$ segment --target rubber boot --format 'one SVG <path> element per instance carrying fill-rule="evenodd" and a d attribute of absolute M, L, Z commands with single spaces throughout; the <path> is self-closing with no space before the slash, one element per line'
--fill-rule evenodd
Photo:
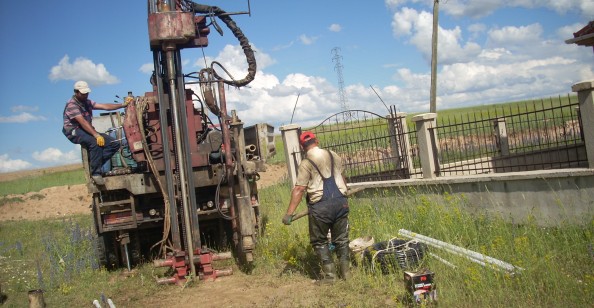
<path fill-rule="evenodd" d="M 341 277 L 343 280 L 347 280 L 351 277 L 350 268 L 350 250 L 348 246 L 345 246 L 337 248 L 337 254 L 339 261 L 340 271 Z"/>
<path fill-rule="evenodd" d="M 323 284 L 334 283 L 336 279 L 336 274 L 335 265 L 332 259 L 331 253 L 327 245 L 323 245 L 325 246 L 320 246 L 315 249 L 317 254 L 320 259 L 322 266 L 322 279 L 319 280 L 319 283 Z"/>

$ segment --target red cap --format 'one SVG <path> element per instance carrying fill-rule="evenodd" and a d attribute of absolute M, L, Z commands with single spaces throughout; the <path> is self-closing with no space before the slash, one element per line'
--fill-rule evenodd
<path fill-rule="evenodd" d="M 302 146 L 307 142 L 313 139 L 316 139 L 316 137 L 314 133 L 310 131 L 306 131 L 302 133 L 299 138 L 299 141 Z"/>

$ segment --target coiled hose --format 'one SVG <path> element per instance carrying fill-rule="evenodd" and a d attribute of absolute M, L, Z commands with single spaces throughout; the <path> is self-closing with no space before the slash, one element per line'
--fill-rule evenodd
<path fill-rule="evenodd" d="M 248 66 L 248 73 L 243 79 L 237 80 L 227 80 L 218 75 L 212 68 L 210 69 L 212 74 L 218 79 L 229 85 L 239 87 L 245 86 L 254 80 L 257 68 L 254 52 L 247 38 L 241 30 L 227 13 L 219 7 L 199 4 L 191 2 L 191 9 L 196 13 L 212 15 L 217 16 L 220 20 L 224 22 L 238 40 L 244 52 Z"/>

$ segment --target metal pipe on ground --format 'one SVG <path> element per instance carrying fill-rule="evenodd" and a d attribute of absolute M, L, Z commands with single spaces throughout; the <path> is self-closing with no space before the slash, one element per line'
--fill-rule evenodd
<path fill-rule="evenodd" d="M 517 267 L 511 264 L 479 253 L 432 238 L 404 229 L 400 229 L 398 233 L 403 236 L 409 238 L 419 241 L 434 247 L 443 249 L 449 252 L 467 257 L 471 261 L 478 263 L 484 266 L 488 265 L 493 265 L 512 273 L 523 270 L 523 268 Z"/>

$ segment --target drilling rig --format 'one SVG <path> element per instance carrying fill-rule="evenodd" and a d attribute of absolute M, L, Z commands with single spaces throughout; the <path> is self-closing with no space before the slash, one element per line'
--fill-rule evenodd
<path fill-rule="evenodd" d="M 255 57 L 248 40 L 230 16 L 248 12 L 229 13 L 217 7 L 181 0 L 148 0 L 148 30 L 150 46 L 153 56 L 154 69 L 150 82 L 152 90 L 140 96 L 133 96 L 130 91 L 124 114 L 110 113 L 94 118 L 94 127 L 103 126 L 121 142 L 122 148 L 103 169 L 104 185 L 95 185 L 90 178 L 87 152 L 83 148 L 82 155 L 88 181 L 87 187 L 92 194 L 92 208 L 97 236 L 97 246 L 100 263 L 108 268 L 131 267 L 143 262 L 152 261 L 155 266 L 172 268 L 173 276 L 158 278 L 159 283 L 182 283 L 191 278 L 207 279 L 232 274 L 232 269 L 214 269 L 213 262 L 222 259 L 234 258 L 242 268 L 249 268 L 253 263 L 256 237 L 261 225 L 257 184 L 259 173 L 265 171 L 264 159 L 274 151 L 274 147 L 256 144 L 263 138 L 261 129 L 247 130 L 235 111 L 228 112 L 225 91 L 225 87 L 243 87 L 254 79 L 256 71 Z M 211 27 L 223 35 L 223 31 L 218 22 L 224 23 L 238 41 L 244 52 L 248 68 L 244 79 L 236 79 L 228 73 L 223 77 L 217 70 L 228 72 L 217 61 L 198 72 L 182 73 L 181 49 L 207 47 Z"/>

